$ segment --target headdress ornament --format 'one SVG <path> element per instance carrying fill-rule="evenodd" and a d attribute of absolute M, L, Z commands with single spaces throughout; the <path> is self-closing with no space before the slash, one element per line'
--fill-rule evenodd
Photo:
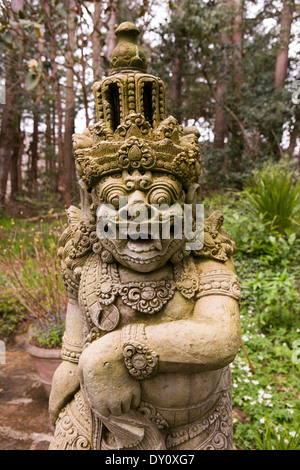
<path fill-rule="evenodd" d="M 165 105 L 166 101 L 165 85 L 161 79 L 148 73 L 145 54 L 136 42 L 140 30 L 130 22 L 120 24 L 116 31 L 118 43 L 112 54 L 111 61 L 111 75 L 95 83 L 93 87 L 96 105 L 97 118 L 98 122 L 86 131 L 84 136 L 74 134 L 74 150 L 78 175 L 84 182 L 88 188 L 93 188 L 102 177 L 119 172 L 125 169 L 129 171 L 136 169 L 168 173 L 176 177 L 187 187 L 193 182 L 198 182 L 201 170 L 198 138 L 199 134 L 195 127 L 183 128 L 173 116 L 166 117 Z"/>

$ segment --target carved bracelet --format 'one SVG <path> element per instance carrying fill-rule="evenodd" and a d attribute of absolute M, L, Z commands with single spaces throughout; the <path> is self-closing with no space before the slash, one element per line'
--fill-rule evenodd
<path fill-rule="evenodd" d="M 214 270 L 200 275 L 199 280 L 198 292 L 195 298 L 200 298 L 204 296 L 211 295 L 225 295 L 233 298 L 239 302 L 241 298 L 241 292 L 237 277 L 234 273 L 230 273 L 223 270 Z"/>
<path fill-rule="evenodd" d="M 78 363 L 82 350 L 82 344 L 79 342 L 70 340 L 66 335 L 67 334 L 64 334 L 63 339 L 63 343 L 62 347 L 61 358 L 70 362 L 77 363 Z"/>
<path fill-rule="evenodd" d="M 123 355 L 125 365 L 131 376 L 138 380 L 146 379 L 154 376 L 157 372 L 158 360 L 158 356 L 148 343 L 145 331 L 145 324 L 135 324 L 133 325 L 126 325 L 122 330 Z"/>

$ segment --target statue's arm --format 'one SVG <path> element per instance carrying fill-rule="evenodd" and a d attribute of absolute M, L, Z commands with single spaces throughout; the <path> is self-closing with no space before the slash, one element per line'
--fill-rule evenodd
<path fill-rule="evenodd" d="M 80 357 L 79 365 L 81 381 L 89 392 L 90 403 L 102 416 L 108 416 L 110 412 L 117 415 L 137 406 L 141 395 L 141 380 L 147 380 L 156 374 L 173 373 L 195 373 L 203 371 L 220 369 L 231 363 L 240 348 L 240 325 L 238 295 L 227 289 L 225 283 L 231 280 L 233 284 L 236 279 L 234 272 L 225 265 L 206 263 L 205 276 L 216 278 L 215 270 L 220 271 L 224 268 L 224 272 L 218 272 L 219 279 L 223 279 L 221 288 L 211 295 L 207 295 L 205 290 L 199 293 L 199 297 L 196 301 L 193 312 L 189 318 L 148 325 L 141 322 L 128 324 L 120 329 L 108 333 L 85 349 Z"/>
<path fill-rule="evenodd" d="M 70 299 L 68 305 L 66 317 L 66 324 L 62 349 L 62 362 L 54 373 L 49 403 L 49 410 L 52 424 L 54 424 L 60 411 L 67 403 L 77 390 L 79 388 L 78 361 L 82 350 L 83 340 L 83 332 L 81 311 L 77 301 L 73 299 Z"/>
<path fill-rule="evenodd" d="M 194 372 L 219 369 L 231 363 L 240 348 L 240 327 L 238 302 L 234 299 L 223 295 L 211 295 L 199 299 L 196 303 L 193 318 L 186 320 L 179 320 L 158 325 L 148 326 L 145 329 L 148 343 L 159 356 L 158 367 L 158 373 L 173 372 Z"/>
<path fill-rule="evenodd" d="M 188 372 L 219 369 L 229 364 L 235 357 L 240 347 L 240 327 L 239 304 L 240 292 L 232 261 L 230 259 L 225 263 L 209 260 L 198 263 L 199 281 L 202 287 L 198 293 L 192 316 L 188 319 L 178 320 L 158 325 L 148 325 L 145 330 L 148 342 L 159 356 L 158 372 L 169 372 L 184 371 Z"/>
<path fill-rule="evenodd" d="M 202 291 L 198 293 L 193 312 L 189 318 L 148 325 L 140 323 L 131 324 L 107 334 L 98 341 L 96 347 L 98 351 L 96 357 L 102 359 L 104 363 L 125 363 L 129 370 L 131 362 L 130 357 L 138 352 L 136 346 L 145 344 L 155 363 L 153 373 L 180 372 L 192 373 L 207 370 L 214 370 L 222 368 L 232 362 L 240 347 L 240 341 L 239 290 L 237 280 L 232 265 L 209 261 L 204 263 L 198 268 L 201 272 L 200 281 L 204 287 Z M 213 289 L 205 289 L 209 282 Z M 131 375 L 135 375 L 133 370 Z"/>

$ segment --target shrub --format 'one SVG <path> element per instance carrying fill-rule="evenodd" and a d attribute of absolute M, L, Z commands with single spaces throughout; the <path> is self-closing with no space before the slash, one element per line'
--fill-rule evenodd
<path fill-rule="evenodd" d="M 17 239 L 18 230 L 16 230 L 11 245 L 3 250 L 0 265 L 0 271 L 5 297 L 10 299 L 10 308 L 15 310 L 14 314 L 20 321 L 26 317 L 30 322 L 32 329 L 32 339 L 35 343 L 42 342 L 41 346 L 56 347 L 61 342 L 67 299 L 59 269 L 59 262 L 56 256 L 58 233 L 50 228 L 43 231 L 32 230 L 25 233 L 26 240 Z M 7 330 L 7 318 L 14 318 L 7 309 L 7 303 L 0 302 L 0 308 L 3 321 L 2 330 Z M 16 315 L 16 314 L 20 305 L 24 315 Z"/>
<path fill-rule="evenodd" d="M 281 163 L 277 164 L 268 164 L 262 169 L 254 173 L 253 177 L 248 180 L 243 196 L 245 200 L 245 207 L 255 220 L 261 216 L 264 223 L 269 226 L 270 231 L 275 230 L 283 234 L 289 229 L 293 227 L 299 228 L 300 212 L 300 185 L 293 172 L 288 170 L 284 164 Z"/>

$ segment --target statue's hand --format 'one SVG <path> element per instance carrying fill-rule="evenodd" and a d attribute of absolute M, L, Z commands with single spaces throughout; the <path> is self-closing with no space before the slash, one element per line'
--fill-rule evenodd
<path fill-rule="evenodd" d="M 91 387 L 89 397 L 92 405 L 99 413 L 101 415 L 106 417 L 110 415 L 118 416 L 138 407 L 141 400 L 141 388 L 139 382 L 131 377 L 130 376 L 125 368 L 123 363 L 115 363 L 106 366 L 102 376 L 101 385 L 101 393 L 94 393 L 95 391 L 94 387 Z"/>
<path fill-rule="evenodd" d="M 101 415 L 106 417 L 111 414 L 117 416 L 122 413 L 126 413 L 138 407 L 141 397 L 141 388 L 139 382 L 131 376 L 125 366 L 120 341 L 120 334 L 118 331 L 109 334 L 99 340 L 95 341 L 89 347 L 85 349 L 80 358 L 79 365 L 79 371 L 81 384 L 87 396 L 92 407 Z"/>
<path fill-rule="evenodd" d="M 76 363 L 72 363 L 68 361 L 63 361 L 56 370 L 53 377 L 52 384 L 51 392 L 49 402 L 49 407 L 50 417 L 52 425 L 55 425 L 58 415 L 61 410 L 67 403 L 72 397 L 79 387 L 78 365 Z"/>

